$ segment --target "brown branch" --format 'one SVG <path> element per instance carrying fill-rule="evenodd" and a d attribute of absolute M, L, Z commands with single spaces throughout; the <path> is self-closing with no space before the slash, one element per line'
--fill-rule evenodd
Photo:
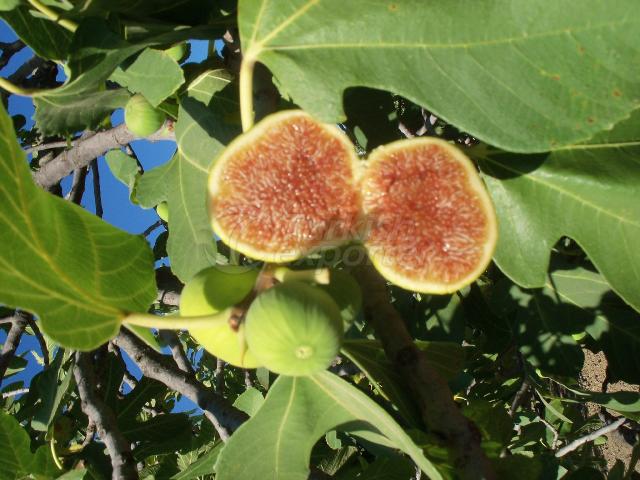
<path fill-rule="evenodd" d="M 103 212 L 102 197 L 100 187 L 100 178 L 98 166 L 97 159 L 94 159 L 90 164 L 92 174 L 94 199 L 95 205 L 95 212 L 97 216 L 102 219 L 104 211 Z"/>
<path fill-rule="evenodd" d="M 81 401 L 81 409 L 88 416 L 89 422 L 93 421 L 100 438 L 104 443 L 109 454 L 113 471 L 112 479 L 138 479 L 138 474 L 135 461 L 131 452 L 130 444 L 117 427 L 117 421 L 115 415 L 97 394 L 95 388 L 96 382 L 92 364 L 91 353 L 85 353 L 77 352 L 75 357 L 76 361 L 73 371 Z"/>
<path fill-rule="evenodd" d="M 223 441 L 227 440 L 232 432 L 242 423 L 248 419 L 247 415 L 231 405 L 222 397 L 211 390 L 207 389 L 192 376 L 182 371 L 167 357 L 155 351 L 125 329 L 121 329 L 120 333 L 115 340 L 116 344 L 124 350 L 138 366 L 145 376 L 157 380 L 193 401 L 203 410 L 205 415 L 211 422 Z"/>
<path fill-rule="evenodd" d="M 158 221 L 148 227 L 141 235 L 144 235 L 142 236 L 146 237 L 152 233 L 155 229 L 163 225 L 163 224 L 162 220 L 158 220 Z"/>
<path fill-rule="evenodd" d="M 385 281 L 371 265 L 367 264 L 354 269 L 353 273 L 367 293 L 363 300 L 366 318 L 372 323 L 378 338 L 382 343 L 387 357 L 392 361 L 410 389 L 419 407 L 423 421 L 432 433 L 438 437 L 449 451 L 451 462 L 458 471 L 461 479 L 496 479 L 495 473 L 491 464 L 480 447 L 481 435 L 476 426 L 461 413 L 446 382 L 430 364 L 421 350 L 417 348 L 403 320 L 391 303 L 391 298 Z"/>
<path fill-rule="evenodd" d="M 88 138 L 78 140 L 73 147 L 62 152 L 52 160 L 41 166 L 39 170 L 33 174 L 35 182 L 42 187 L 47 188 L 58 183 L 63 178 L 70 174 L 74 170 L 88 166 L 91 161 L 113 149 L 122 147 L 137 139 L 141 138 L 130 132 L 124 123 L 109 130 L 99 132 Z M 173 132 L 168 132 L 164 128 L 145 138 L 150 141 L 171 140 L 175 139 Z"/>
<path fill-rule="evenodd" d="M 28 315 L 20 312 L 16 312 L 12 319 L 12 324 L 0 354 L 0 385 L 9 365 L 15 354 L 20 342 L 20 340 L 28 323 Z"/>
<path fill-rule="evenodd" d="M 45 367 L 49 365 L 50 362 L 49 357 L 49 352 L 48 347 L 44 338 L 33 316 L 28 316 L 27 318 L 28 324 L 32 329 L 37 340 L 39 344 L 43 358 L 43 362 Z"/>
<path fill-rule="evenodd" d="M 525 377 L 519 389 L 514 397 L 513 401 L 508 412 L 510 417 L 514 417 L 517 410 L 522 404 L 529 393 L 530 383 L 529 378 Z"/>
<path fill-rule="evenodd" d="M 174 306 L 179 306 L 181 294 L 178 292 L 167 290 L 159 290 L 156 301 L 157 301 L 165 305 Z"/>
<path fill-rule="evenodd" d="M 194 371 L 188 359 L 178 336 L 173 330 L 160 330 L 159 333 L 160 338 L 169 346 L 174 360 L 178 367 L 184 372 L 191 375 L 194 375 Z"/>
<path fill-rule="evenodd" d="M 556 452 L 555 457 L 559 458 L 575 450 L 582 445 L 586 443 L 594 440 L 601 436 L 616 430 L 624 423 L 628 420 L 624 417 L 622 417 L 617 420 L 604 426 L 585 436 L 579 438 L 564 446 Z"/>
<path fill-rule="evenodd" d="M 2 55 L 0 55 L 0 68 L 4 68 L 9 62 L 14 55 L 25 47 L 25 43 L 18 39 L 12 42 L 0 42 L 0 50 L 2 50 Z"/>

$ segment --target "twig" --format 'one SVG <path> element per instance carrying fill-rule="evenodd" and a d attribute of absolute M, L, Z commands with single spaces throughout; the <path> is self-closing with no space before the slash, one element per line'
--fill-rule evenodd
<path fill-rule="evenodd" d="M 123 370 L 123 383 L 126 383 L 132 389 L 136 388 L 138 382 L 136 378 L 131 374 L 127 368 L 126 363 L 118 346 L 113 343 L 114 342 L 109 342 L 108 346 L 108 350 L 115 355 Z M 122 388 L 122 383 L 119 387 Z"/>
<path fill-rule="evenodd" d="M 74 147 L 78 140 L 74 140 L 69 142 L 67 141 L 62 141 L 54 142 L 32 146 L 24 149 L 25 154 L 33 153 L 45 150 L 49 150 L 59 148 L 69 148 Z"/>
<path fill-rule="evenodd" d="M 96 430 L 96 426 L 95 422 L 91 419 L 89 419 L 89 422 L 86 430 L 85 437 L 82 443 L 82 446 L 85 447 L 92 442 L 95 435 Z"/>
<path fill-rule="evenodd" d="M 25 394 L 29 392 L 29 388 L 20 388 L 22 389 L 18 389 L 3 393 L 2 396 L 3 399 L 9 398 L 11 397 L 20 395 Z"/>
<path fill-rule="evenodd" d="M 218 394 L 221 395 L 224 393 L 224 388 L 225 384 L 224 379 L 225 362 L 220 358 L 216 358 L 216 368 L 214 372 L 215 389 Z"/>
<path fill-rule="evenodd" d="M 555 428 L 547 421 L 543 418 L 542 417 L 538 417 L 540 421 L 545 427 L 551 431 L 553 435 L 553 439 L 551 444 L 550 446 L 553 451 L 557 448 L 557 445 L 559 434 L 558 430 Z"/>
<path fill-rule="evenodd" d="M 621 418 L 604 426 L 585 436 L 579 438 L 566 445 L 557 451 L 555 455 L 556 459 L 562 457 L 575 450 L 582 445 L 596 439 L 601 436 L 616 430 L 628 420 L 622 416 Z"/>
<path fill-rule="evenodd" d="M 244 371 L 244 379 L 245 387 L 248 388 L 252 388 L 254 385 L 251 377 L 251 373 L 250 370 L 246 369 Z"/>
<path fill-rule="evenodd" d="M 530 383 L 529 379 L 525 377 L 521 385 L 514 398 L 509 410 L 509 416 L 513 417 L 519 407 L 523 402 L 527 395 L 530 387 Z"/>
<path fill-rule="evenodd" d="M 33 316 L 28 316 L 27 319 L 29 325 L 33 331 L 36 338 L 40 346 L 41 351 L 43 359 L 44 367 L 48 366 L 50 362 L 49 357 L 49 352 L 48 347 L 44 338 Z"/>
<path fill-rule="evenodd" d="M 179 368 L 184 372 L 193 375 L 194 373 L 193 369 L 188 359 L 178 336 L 173 330 L 160 330 L 159 333 L 160 338 L 169 346 L 174 360 Z"/>
<path fill-rule="evenodd" d="M 149 235 L 157 228 L 163 225 L 163 221 L 159 220 L 158 221 L 148 227 L 142 234 L 145 237 Z"/>
<path fill-rule="evenodd" d="M 391 298 L 385 281 L 369 263 L 354 269 L 353 273 L 368 294 L 363 299 L 365 314 L 368 320 L 372 322 L 377 337 L 381 340 L 386 354 L 411 390 L 421 412 L 422 419 L 431 432 L 437 436 L 448 449 L 452 463 L 458 471 L 461 479 L 495 479 L 496 475 L 491 464 L 480 447 L 481 435 L 476 426 L 461 413 L 446 382 L 428 362 L 423 352 L 417 348 L 403 320 L 391 303 Z"/>
<path fill-rule="evenodd" d="M 2 50 L 2 54 L 0 57 L 0 68 L 4 68 L 9 62 L 14 55 L 21 50 L 26 46 L 20 39 L 13 42 L 0 42 L 0 50 Z"/>
<path fill-rule="evenodd" d="M 102 218 L 103 216 L 103 209 L 101 192 L 100 185 L 100 181 L 99 170 L 98 166 L 97 159 L 94 159 L 90 165 L 91 170 L 93 179 L 93 187 L 95 206 L 95 212 L 97 217 Z"/>
<path fill-rule="evenodd" d="M 85 188 L 85 181 L 87 173 L 87 167 L 82 167 L 84 168 L 73 170 L 73 178 L 71 187 L 65 198 L 75 204 L 80 205 L 84 194 Z"/>
<path fill-rule="evenodd" d="M 70 174 L 73 170 L 87 166 L 91 161 L 112 149 L 123 147 L 133 141 L 141 138 L 130 132 L 124 123 L 111 129 L 99 132 L 89 138 L 80 140 L 70 149 L 62 152 L 52 160 L 41 167 L 33 176 L 36 183 L 41 186 L 46 188 L 56 184 L 63 178 Z M 167 129 L 162 129 L 145 138 L 150 141 L 169 140 L 175 140 L 175 135 Z"/>
<path fill-rule="evenodd" d="M 91 354 L 78 352 L 75 357 L 76 361 L 73 371 L 81 401 L 81 408 L 88 418 L 95 423 L 100 439 L 104 442 L 109 453 L 113 470 L 112 479 L 137 479 L 138 475 L 135 462 L 132 454 L 129 441 L 124 437 L 118 428 L 115 415 L 96 393 L 95 388 L 95 376 L 91 361 Z"/>
<path fill-rule="evenodd" d="M 165 305 L 174 306 L 179 306 L 180 298 L 180 293 L 172 291 L 164 290 L 159 290 L 158 292 L 157 301 Z"/>
<path fill-rule="evenodd" d="M 249 417 L 245 413 L 237 409 L 230 404 L 221 396 L 206 388 L 193 377 L 180 370 L 169 358 L 156 352 L 145 344 L 134 335 L 125 329 L 121 329 L 120 333 L 115 340 L 116 344 L 125 350 L 131 358 L 138 366 L 145 376 L 159 381 L 171 389 L 176 391 L 193 401 L 203 410 L 205 415 L 211 422 L 223 441 L 227 440 L 232 432 Z"/>
<path fill-rule="evenodd" d="M 25 329 L 28 324 L 28 315 L 17 311 L 12 320 L 12 324 L 0 354 L 0 384 L 1 384 L 7 369 L 16 352 Z"/>

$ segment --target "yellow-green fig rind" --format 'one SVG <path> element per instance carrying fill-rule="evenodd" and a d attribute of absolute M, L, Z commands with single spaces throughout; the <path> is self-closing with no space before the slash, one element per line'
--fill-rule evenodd
<path fill-rule="evenodd" d="M 160 129 L 164 123 L 165 119 L 165 114 L 151 105 L 141 94 L 136 94 L 130 98 L 125 107 L 125 123 L 127 127 L 131 132 L 140 137 L 146 137 L 154 133 Z"/>
<path fill-rule="evenodd" d="M 343 324 L 339 308 L 327 293 L 317 288 L 301 282 L 287 282 L 276 286 L 260 294 L 249 308 L 246 319 L 246 337 L 249 348 L 260 363 L 275 373 L 291 376 L 305 376 L 320 372 L 329 367 L 339 352 L 343 335 Z"/>
<path fill-rule="evenodd" d="M 370 155 L 367 168 L 361 180 L 366 231 L 362 233 L 365 247 L 374 266 L 386 279 L 399 286 L 413 291 L 431 294 L 443 294 L 452 293 L 468 285 L 478 278 L 490 263 L 497 241 L 497 219 L 491 199 L 473 163 L 461 150 L 446 141 L 429 136 L 407 140 L 401 140 L 378 148 Z"/>
<path fill-rule="evenodd" d="M 303 257 L 314 251 L 337 246 L 350 240 L 355 234 L 361 219 L 360 194 L 357 184 L 359 161 L 354 148 L 348 138 L 337 126 L 320 123 L 303 111 L 293 110 L 280 112 L 267 117 L 232 142 L 215 161 L 209 175 L 209 212 L 213 230 L 227 245 L 251 258 L 274 263 L 286 263 Z"/>
<path fill-rule="evenodd" d="M 259 271 L 255 268 L 229 265 L 221 265 L 208 268 L 200 272 L 186 284 L 181 294 L 180 303 L 180 313 L 184 316 L 200 316 L 218 313 L 240 302 L 249 294 L 253 287 Z M 213 355 L 233 365 L 245 368 L 258 368 L 260 364 L 246 347 L 241 331 L 235 331 L 226 323 L 208 328 L 197 328 L 189 329 L 190 333 L 200 345 Z"/>

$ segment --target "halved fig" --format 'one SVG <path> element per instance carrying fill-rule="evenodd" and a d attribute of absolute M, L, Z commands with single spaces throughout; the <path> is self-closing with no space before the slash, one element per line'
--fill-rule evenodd
<path fill-rule="evenodd" d="M 357 157 L 353 146 L 346 136 L 337 126 L 319 123 L 303 111 L 285 111 L 267 117 L 231 143 L 215 162 L 209 177 L 209 209 L 214 232 L 232 248 L 252 258 L 275 263 L 282 263 L 298 259 L 316 250 L 336 246 L 354 237 L 360 218 L 361 197 L 356 182 Z"/>
<path fill-rule="evenodd" d="M 485 270 L 492 256 L 497 238 L 497 223 L 494 208 L 487 192 L 472 162 L 456 147 L 442 140 L 433 138 L 418 138 L 398 141 L 378 148 L 369 156 L 369 163 L 361 182 L 365 221 L 364 243 L 376 268 L 388 280 L 404 288 L 418 292 L 438 294 L 451 293 L 471 283 Z"/>

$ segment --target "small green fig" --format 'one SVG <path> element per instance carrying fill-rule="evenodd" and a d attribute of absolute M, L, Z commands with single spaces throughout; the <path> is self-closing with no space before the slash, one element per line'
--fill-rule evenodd
<path fill-rule="evenodd" d="M 179 63 L 186 59 L 190 53 L 190 46 L 185 42 L 181 42 L 174 45 L 169 48 L 164 50 L 167 55 L 174 60 Z"/>
<path fill-rule="evenodd" d="M 145 137 L 150 135 L 160 129 L 164 123 L 166 114 L 154 108 L 141 94 L 136 94 L 130 98 L 125 107 L 125 122 L 130 131 L 141 137 Z"/>
<path fill-rule="evenodd" d="M 158 215 L 164 222 L 168 222 L 169 220 L 169 210 L 167 202 L 162 202 L 156 206 L 156 211 Z"/>
<path fill-rule="evenodd" d="M 332 362 L 339 351 L 343 334 L 343 326 L 340 310 L 329 294 L 308 284 L 294 281 L 280 284 L 262 293 L 256 298 L 247 312 L 246 321 L 246 338 L 250 350 L 257 360 L 268 369 L 279 374 L 294 376 L 310 375 L 326 369 Z"/>
<path fill-rule="evenodd" d="M 238 266 L 227 265 L 210 267 L 200 272 L 186 284 L 181 294 L 180 303 L 180 312 L 182 316 L 203 316 L 217 313 L 240 302 L 253 288 L 259 271 L 254 268 Z M 190 334 L 208 351 L 213 355 L 231 364 L 245 368 L 255 368 L 261 365 L 246 347 L 244 340 L 244 328 L 242 324 L 237 332 L 227 323 L 209 328 L 197 328 L 189 329 Z"/>

